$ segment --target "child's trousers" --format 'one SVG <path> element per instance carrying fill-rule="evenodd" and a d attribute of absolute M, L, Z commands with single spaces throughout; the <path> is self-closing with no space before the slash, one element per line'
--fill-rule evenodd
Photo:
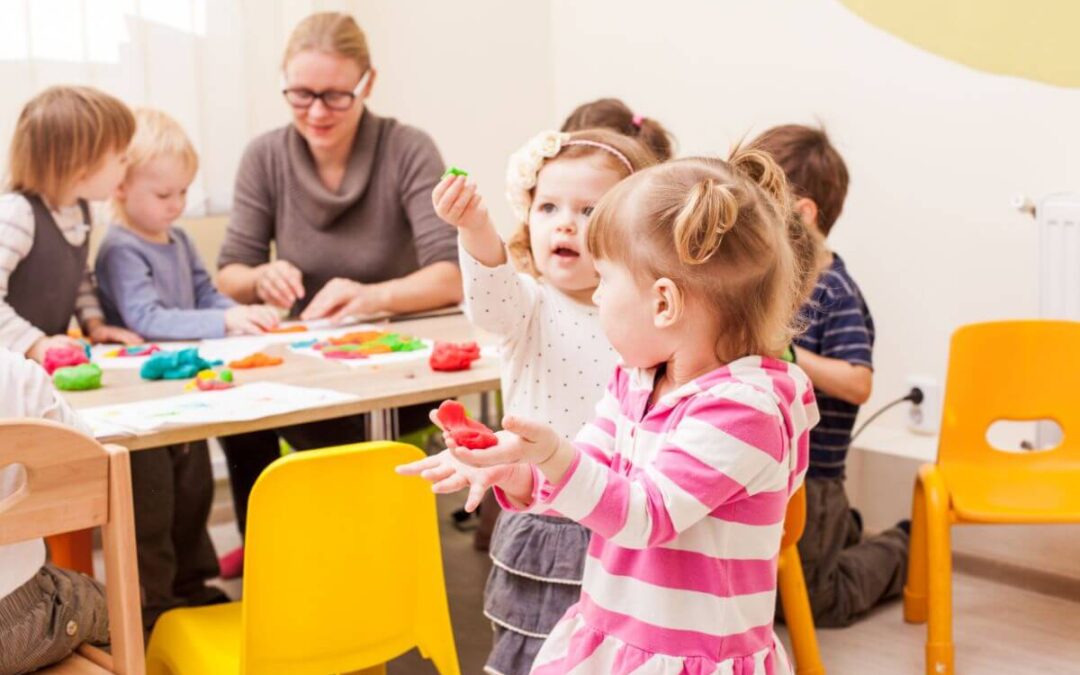
<path fill-rule="evenodd" d="M 841 627 L 850 625 L 856 618 L 883 601 L 900 595 L 906 577 L 908 542 L 908 534 L 899 528 L 892 528 L 878 535 L 861 540 L 860 526 L 853 517 L 845 491 L 843 478 L 806 478 L 807 512 L 806 528 L 798 545 L 815 622 L 820 627 Z"/>
<path fill-rule="evenodd" d="M 200 441 L 191 443 L 131 452 L 131 462 L 137 550 L 144 625 L 148 632 L 163 612 L 176 607 L 205 605 L 229 600 L 221 590 L 205 583 L 219 574 L 217 557 L 206 527 L 213 498 L 213 484 L 207 443 Z"/>
<path fill-rule="evenodd" d="M 63 660 L 84 642 L 100 645 L 109 642 L 107 604 L 102 586 L 94 580 L 80 573 L 45 564 L 34 577 L 0 600 L 0 675 L 12 675 L 31 672 Z"/>

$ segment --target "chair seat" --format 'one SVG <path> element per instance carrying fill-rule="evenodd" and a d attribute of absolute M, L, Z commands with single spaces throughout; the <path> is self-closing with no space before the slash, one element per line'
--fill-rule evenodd
<path fill-rule="evenodd" d="M 241 601 L 202 607 L 173 610 L 163 614 L 156 624 L 150 640 L 147 655 L 148 673 L 163 672 L 155 664 L 159 661 L 166 663 L 172 672 L 183 673 L 239 673 L 240 668 L 241 632 Z"/>
<path fill-rule="evenodd" d="M 110 675 L 109 671 L 105 669 L 79 654 L 73 654 L 64 660 L 50 667 L 36 671 L 35 672 L 41 675 Z"/>
<path fill-rule="evenodd" d="M 1015 469 L 1005 466 L 980 466 L 965 462 L 941 467 L 951 497 L 953 509 L 962 521 L 1005 524 L 1014 523 L 1080 523 L 1080 471 L 1068 468 L 1042 468 L 1036 473 L 1026 469 Z"/>

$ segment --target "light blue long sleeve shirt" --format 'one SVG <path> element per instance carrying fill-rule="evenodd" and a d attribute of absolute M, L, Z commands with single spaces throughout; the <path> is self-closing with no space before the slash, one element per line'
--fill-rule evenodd
<path fill-rule="evenodd" d="M 226 334 L 224 314 L 235 302 L 218 292 L 186 233 L 176 227 L 169 228 L 169 244 L 149 242 L 121 225 L 110 225 L 97 255 L 95 267 L 101 304 L 108 323 L 129 328 L 148 340 L 181 340 L 219 338 Z"/>

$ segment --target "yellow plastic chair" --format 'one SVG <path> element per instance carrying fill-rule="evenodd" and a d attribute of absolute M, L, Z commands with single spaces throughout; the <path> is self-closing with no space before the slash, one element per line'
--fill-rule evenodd
<path fill-rule="evenodd" d="M 442 675 L 460 675 L 445 589 L 434 496 L 425 481 L 396 475 L 393 467 L 425 457 L 418 448 L 400 443 L 376 442 L 291 454 L 276 461 L 258 478 L 251 495 L 246 543 L 242 602 L 166 612 L 156 624 L 147 653 L 147 672 L 152 675 L 256 674 L 261 675 L 324 675 L 362 670 L 366 673 L 385 673 L 384 663 L 417 646 Z"/>
<path fill-rule="evenodd" d="M 806 519 L 806 504 L 805 485 L 790 498 L 786 513 L 778 563 L 778 589 L 793 651 L 796 675 L 824 675 L 825 671 L 820 656 L 812 613 L 797 544 L 804 531 Z"/>
<path fill-rule="evenodd" d="M 904 591 L 904 619 L 912 623 L 927 622 L 926 674 L 947 675 L 954 672 L 950 527 L 955 524 L 997 523 L 1001 524 L 1080 523 L 1080 400 L 1074 386 L 1080 379 L 1080 323 L 1060 321 L 1010 321 L 963 326 L 952 337 L 937 463 L 921 466 L 915 483 L 908 579 Z M 995 449 L 986 439 L 989 426 L 999 420 L 1026 421 L 1051 418 L 1065 431 L 1063 443 L 1047 451 L 1008 452 Z"/>

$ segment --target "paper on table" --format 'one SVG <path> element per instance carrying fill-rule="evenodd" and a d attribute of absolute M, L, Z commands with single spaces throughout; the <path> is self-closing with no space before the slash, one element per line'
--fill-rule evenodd
<path fill-rule="evenodd" d="M 426 360 L 430 355 L 433 345 L 432 341 L 425 339 L 420 339 L 425 345 L 424 349 L 405 352 L 395 352 L 370 355 L 367 359 L 327 359 L 320 350 L 309 347 L 290 347 L 291 351 L 298 354 L 311 357 L 344 364 L 353 368 Z M 300 342 L 315 339 L 324 340 L 329 337 L 336 337 L 361 330 L 385 330 L 385 328 L 360 326 L 344 330 L 330 331 L 325 334 L 313 333 L 298 333 L 294 342 Z"/>
<path fill-rule="evenodd" d="M 123 345 L 113 344 L 102 344 L 91 347 L 91 360 L 104 370 L 139 370 L 149 357 L 112 357 L 106 356 L 107 353 L 124 347 Z M 199 346 L 198 342 L 164 342 L 155 344 L 163 351 L 185 349 Z"/>
<path fill-rule="evenodd" d="M 205 424 L 252 420 L 317 407 L 342 403 L 357 399 L 355 395 L 325 389 L 302 387 L 266 381 L 249 383 L 229 390 L 199 392 L 126 404 L 115 404 L 84 409 L 79 412 L 90 424 L 92 429 L 111 427 L 124 429 L 134 433 L 150 431 L 166 426 Z"/>

